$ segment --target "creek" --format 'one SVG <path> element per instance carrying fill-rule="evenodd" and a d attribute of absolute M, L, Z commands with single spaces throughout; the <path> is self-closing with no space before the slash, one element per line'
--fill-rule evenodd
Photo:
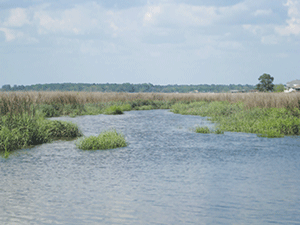
<path fill-rule="evenodd" d="M 80 116 L 75 118 L 61 117 L 52 119 L 70 121 L 77 124 L 86 136 L 97 135 L 103 131 L 113 129 L 123 133 L 128 143 L 128 147 L 109 150 L 85 151 L 77 149 L 74 141 L 58 141 L 16 151 L 7 158 L 0 158 L 0 224 L 161 224 L 300 224 L 300 137 L 262 138 L 254 134 L 224 132 L 226 134 L 199 134 L 192 130 L 196 125 L 213 127 L 214 125 L 202 117 L 196 116 L 174 114 L 166 110 L 151 110 L 149 111 L 131 111 L 121 115 Z"/>

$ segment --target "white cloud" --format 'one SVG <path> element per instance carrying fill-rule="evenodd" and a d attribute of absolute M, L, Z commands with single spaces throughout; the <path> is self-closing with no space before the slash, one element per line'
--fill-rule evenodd
<path fill-rule="evenodd" d="M 10 15 L 7 19 L 3 24 L 4 26 L 11 27 L 20 27 L 26 24 L 27 24 L 31 23 L 29 21 L 27 10 L 22 8 L 15 8 L 10 10 Z"/>
<path fill-rule="evenodd" d="M 73 8 L 58 12 L 53 12 L 44 10 L 38 11 L 34 13 L 34 19 L 38 21 L 38 30 L 40 34 L 45 34 L 53 32 L 71 33 L 76 35 L 88 33 L 93 28 L 97 27 L 98 20 L 91 15 L 96 12 L 98 8 L 96 4 L 93 4 L 94 10 L 89 7 L 81 6 L 77 6 Z"/>
<path fill-rule="evenodd" d="M 184 4 L 161 4 L 157 6 L 148 6 L 148 9 L 144 16 L 144 24 L 148 24 L 146 23 L 149 22 L 154 25 L 167 27 L 172 26 L 206 26 L 211 24 L 216 19 L 217 15 L 216 8 L 214 7 L 200 6 L 195 6 Z"/>
<path fill-rule="evenodd" d="M 272 14 L 273 12 L 271 9 L 267 10 L 257 9 L 259 10 L 257 10 L 252 14 L 257 17 L 260 16 L 268 16 Z"/>
<path fill-rule="evenodd" d="M 275 28 L 276 32 L 283 36 L 289 36 L 293 34 L 295 35 L 299 35 L 300 33 L 300 1 L 296 0 L 287 0 L 287 3 L 284 5 L 288 7 L 288 13 L 289 19 L 286 21 L 287 25 L 285 26 L 279 26 Z"/>
<path fill-rule="evenodd" d="M 150 6 L 147 8 L 147 12 L 144 15 L 144 22 L 150 22 L 154 20 L 155 15 L 161 13 L 161 7 L 159 6 Z"/>
<path fill-rule="evenodd" d="M 258 35 L 262 34 L 264 30 L 262 26 L 260 25 L 259 25 L 246 24 L 242 25 L 243 29 L 248 31 L 254 35 Z"/>
<path fill-rule="evenodd" d="M 4 32 L 6 41 L 9 42 L 14 40 L 19 37 L 23 37 L 24 34 L 22 32 L 13 30 L 14 29 L 3 28 L 3 27 L 1 28 L 0 26 L 0 31 Z"/>

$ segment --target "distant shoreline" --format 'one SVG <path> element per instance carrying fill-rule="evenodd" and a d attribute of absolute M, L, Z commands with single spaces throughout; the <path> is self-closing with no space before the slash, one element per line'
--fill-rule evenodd
<path fill-rule="evenodd" d="M 150 83 L 135 84 L 125 83 L 121 84 L 111 83 L 102 84 L 90 83 L 52 83 L 48 84 L 20 85 L 14 85 L 12 86 L 8 84 L 3 85 L 0 91 L 67 91 L 100 92 L 121 92 L 136 93 L 143 92 L 150 93 L 148 92 L 159 93 L 189 93 L 193 92 L 198 93 L 198 92 L 207 93 L 224 93 L 232 91 L 248 92 L 254 89 L 256 85 L 248 85 L 234 84 L 226 85 L 216 84 L 207 85 L 209 84 L 189 85 L 154 85 Z"/>

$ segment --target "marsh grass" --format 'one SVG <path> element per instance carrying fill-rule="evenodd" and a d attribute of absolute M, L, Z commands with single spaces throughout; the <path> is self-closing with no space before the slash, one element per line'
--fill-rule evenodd
<path fill-rule="evenodd" d="M 200 126 L 196 127 L 195 132 L 197 133 L 201 133 L 206 134 L 211 133 L 210 129 L 207 127 L 198 127 Z"/>
<path fill-rule="evenodd" d="M 91 136 L 79 139 L 76 144 L 76 145 L 79 149 L 86 150 L 102 150 L 118 148 L 127 146 L 127 142 L 122 134 L 118 133 L 114 130 L 110 131 L 106 131 L 102 133 L 97 136 Z"/>
<path fill-rule="evenodd" d="M 152 109 L 170 108 L 173 104 L 182 102 L 186 103 L 199 102 L 213 102 L 217 101 L 226 102 L 233 104 L 238 103 L 243 103 L 243 106 L 248 109 L 257 108 L 288 108 L 292 109 L 296 108 L 300 109 L 300 93 L 234 93 L 176 93 L 113 93 L 91 92 L 0 92 L 0 114 L 5 116 L 8 112 L 13 114 L 25 112 L 32 113 L 34 112 L 33 106 L 47 105 L 52 107 L 44 106 L 44 112 L 50 116 L 59 114 L 61 115 L 74 114 L 79 115 L 86 114 L 87 106 L 88 105 L 95 107 L 107 107 L 108 105 L 119 104 L 130 104 L 132 109 L 138 109 L 142 106 L 147 106 Z"/>
<path fill-rule="evenodd" d="M 208 134 L 209 133 L 220 134 L 224 134 L 224 131 L 218 128 L 216 129 L 209 129 L 207 126 L 203 127 L 198 126 L 195 128 L 195 132 L 198 133 Z"/>
<path fill-rule="evenodd" d="M 198 115 L 206 117 L 210 120 L 217 123 L 218 128 L 222 131 L 242 132 L 251 133 L 255 133 L 262 137 L 282 137 L 285 135 L 300 135 L 300 110 L 296 108 L 291 109 L 287 108 L 255 108 L 249 109 L 243 105 L 245 103 L 239 103 L 231 104 L 227 102 L 196 102 L 191 104 L 178 103 L 173 105 L 171 111 L 175 113 L 194 115 Z"/>
<path fill-rule="evenodd" d="M 112 106 L 111 106 L 105 109 L 104 114 L 110 115 L 114 115 L 123 114 L 123 111 L 120 106 L 114 105 Z"/>
<path fill-rule="evenodd" d="M 215 129 L 213 132 L 213 133 L 218 134 L 224 134 L 224 131 L 220 129 Z"/>
<path fill-rule="evenodd" d="M 31 115 L 27 113 L 23 113 L 21 114 L 9 114 L 1 117 L 0 122 L 0 151 L 4 151 L 6 157 L 12 150 L 20 149 L 44 143 L 50 142 L 55 139 L 62 138 L 68 138 L 82 136 L 77 126 L 68 122 L 60 121 L 53 121 L 47 120 L 37 115 Z"/>
<path fill-rule="evenodd" d="M 123 111 L 128 111 L 132 110 L 132 108 L 130 104 L 119 103 L 119 104 L 108 106 L 108 107 L 104 109 L 104 114 L 113 115 L 123 114 L 125 112 Z"/>
<path fill-rule="evenodd" d="M 42 117 L 34 116 L 27 113 L 22 114 L 1 116 L 0 123 L 0 151 L 10 152 L 11 151 L 17 149 L 25 148 L 30 146 L 49 142 L 55 139 L 62 138 L 68 138 L 82 136 L 77 126 L 69 122 L 59 121 L 55 121 L 47 120 Z"/>
<path fill-rule="evenodd" d="M 256 133 L 263 137 L 281 137 L 285 135 L 300 135 L 300 93 L 240 93 L 236 94 L 226 93 L 184 93 L 180 94 L 174 93 L 117 93 L 83 92 L 0 92 L 0 151 L 4 151 L 8 153 L 13 150 L 50 141 L 54 138 L 59 138 L 65 136 L 79 135 L 78 128 L 72 127 L 61 122 L 46 122 L 45 117 L 55 117 L 63 115 L 73 116 L 84 115 L 94 115 L 102 113 L 115 114 L 130 110 L 171 109 L 175 113 L 197 115 L 204 116 L 217 123 L 220 131 L 228 131 Z M 63 129 L 72 130 L 64 133 Z"/>

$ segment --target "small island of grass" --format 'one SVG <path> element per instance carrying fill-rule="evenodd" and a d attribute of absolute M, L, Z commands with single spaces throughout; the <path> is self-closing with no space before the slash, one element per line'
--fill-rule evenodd
<path fill-rule="evenodd" d="M 79 139 L 76 144 L 76 145 L 79 149 L 86 150 L 102 150 L 118 148 L 127 146 L 127 143 L 123 135 L 114 130 L 112 131 L 106 131 L 102 133 L 97 136 L 91 136 Z"/>

